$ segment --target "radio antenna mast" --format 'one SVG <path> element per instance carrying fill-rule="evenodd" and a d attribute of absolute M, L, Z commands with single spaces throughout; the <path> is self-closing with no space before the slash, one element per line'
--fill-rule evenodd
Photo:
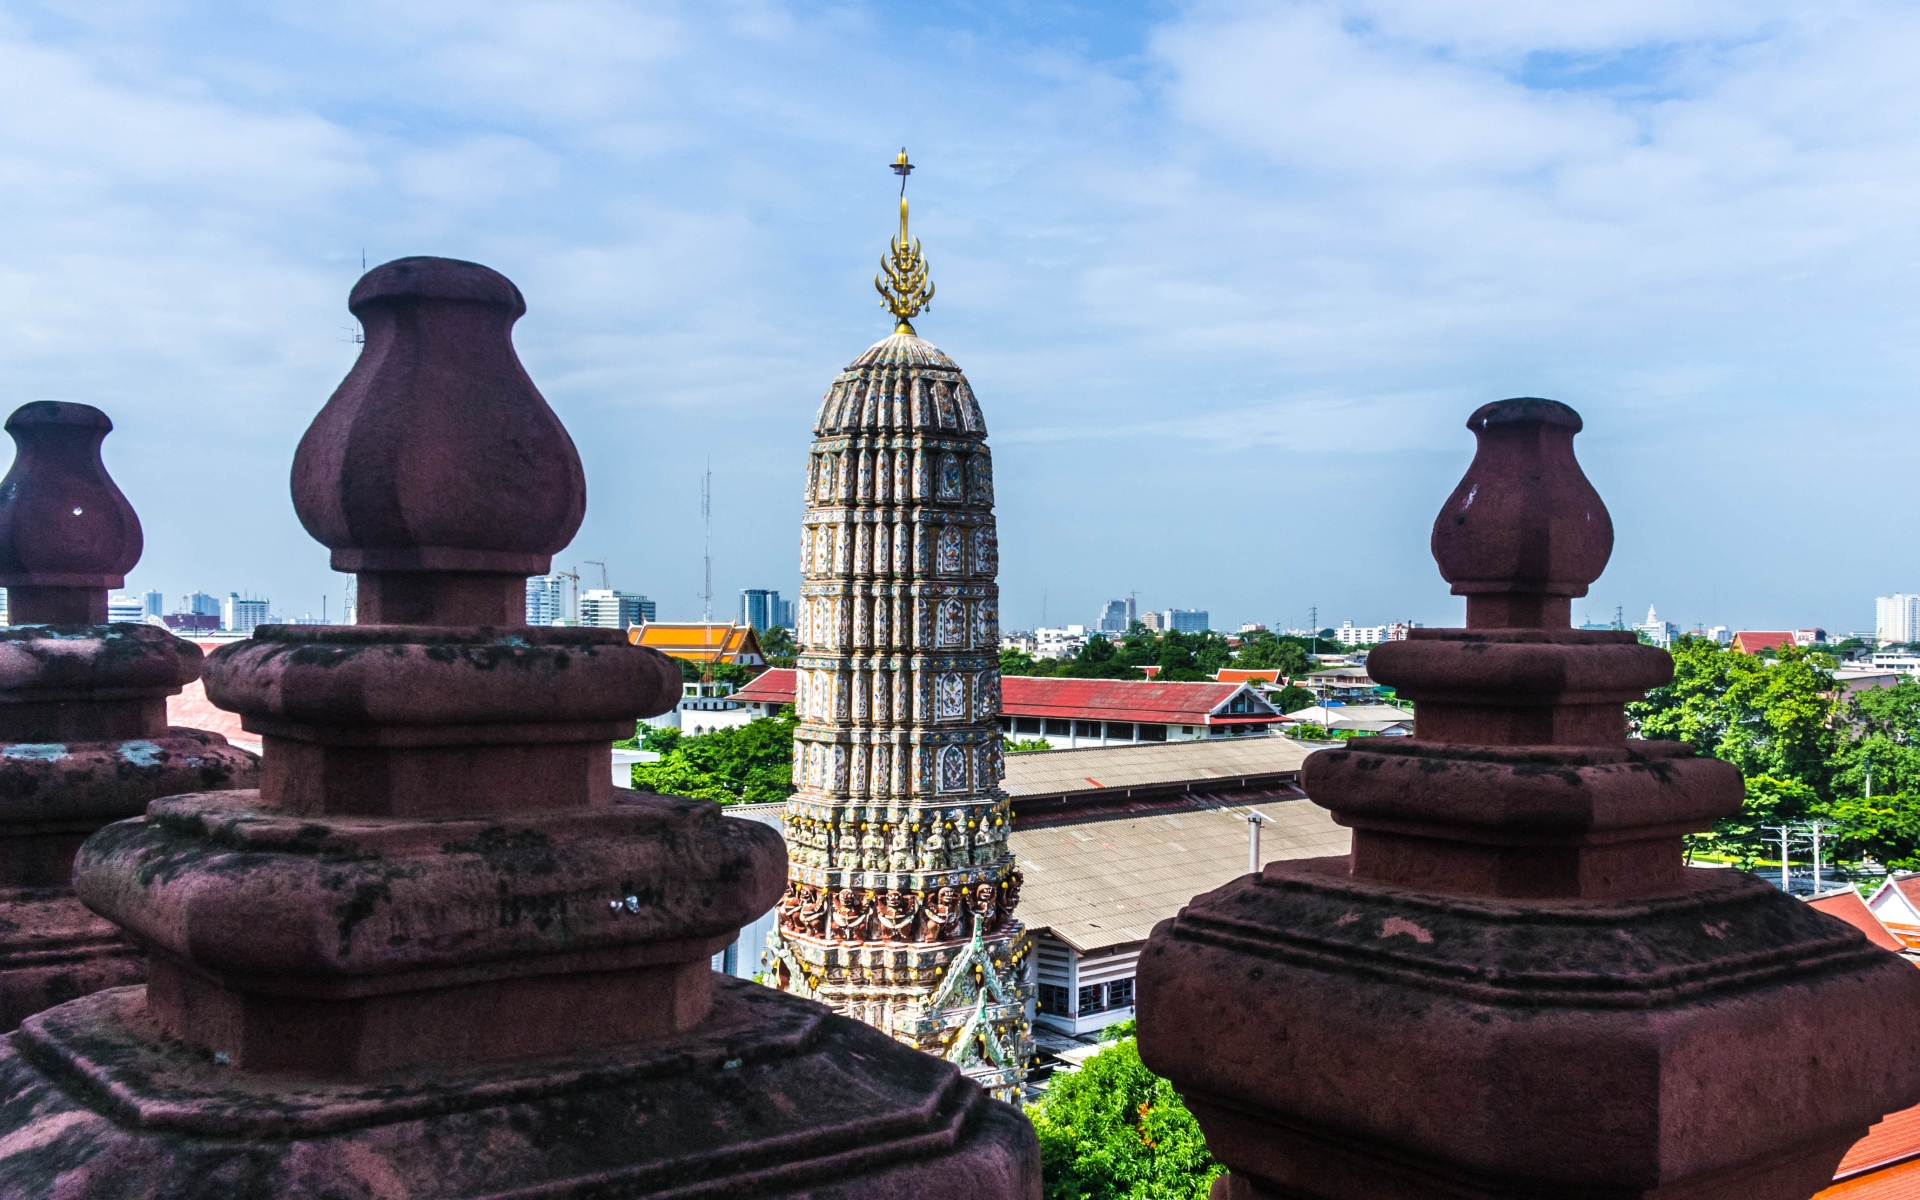
<path fill-rule="evenodd" d="M 711 550 L 711 460 L 709 454 L 702 484 L 701 511 L 704 528 L 704 555 L 703 622 L 708 623 L 712 622 L 712 602 L 713 596 Z"/>

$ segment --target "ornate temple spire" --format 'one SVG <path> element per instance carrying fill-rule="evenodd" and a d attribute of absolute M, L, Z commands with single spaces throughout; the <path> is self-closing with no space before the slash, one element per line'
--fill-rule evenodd
<path fill-rule="evenodd" d="M 1000 1098 L 1018 1097 L 1030 1048 L 1023 966 L 1031 942 L 1014 915 L 1021 881 L 1007 843 L 1012 811 L 1003 790 L 998 668 L 997 547 L 990 460 L 982 412 L 960 368 L 907 323 L 932 295 L 917 244 L 908 240 L 903 196 L 902 226 L 881 292 L 901 324 L 834 379 L 820 407 L 807 474 L 796 663 L 795 793 L 786 807 L 789 883 L 768 958 L 780 986 L 873 1024 L 921 1050 L 946 1058 Z M 903 151 L 893 168 L 904 177 L 911 168 Z"/>
<path fill-rule="evenodd" d="M 903 147 L 890 169 L 901 179 L 899 234 L 890 243 L 890 254 L 881 258 L 882 275 L 875 275 L 875 285 L 881 296 L 881 305 L 897 318 L 896 334 L 915 336 L 911 318 L 930 307 L 936 288 L 928 280 L 927 265 L 917 240 L 910 240 L 908 202 L 904 194 L 908 175 L 914 169 Z"/>

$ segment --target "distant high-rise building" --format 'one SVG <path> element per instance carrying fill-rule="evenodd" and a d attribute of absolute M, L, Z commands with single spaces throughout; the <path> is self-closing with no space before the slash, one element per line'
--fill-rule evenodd
<path fill-rule="evenodd" d="M 218 617 L 222 615 L 223 608 L 220 600 L 215 596 L 202 592 L 195 592 L 183 598 L 182 607 L 177 611 L 189 614 Z"/>
<path fill-rule="evenodd" d="M 10 615 L 10 607 L 6 589 L 0 589 L 0 624 L 11 624 Z"/>
<path fill-rule="evenodd" d="M 642 595 L 607 589 L 591 589 L 581 594 L 579 620 L 580 625 L 622 629 L 652 621 L 655 615 L 655 604 Z"/>
<path fill-rule="evenodd" d="M 532 626 L 551 626 L 565 623 L 574 616 L 568 609 L 566 598 L 566 577 L 549 574 L 529 577 L 526 584 L 526 624 Z"/>
<path fill-rule="evenodd" d="M 1109 600 L 1105 605 L 1096 625 L 1097 630 L 1103 633 L 1124 634 L 1129 627 L 1128 600 Z"/>
<path fill-rule="evenodd" d="M 1126 605 L 1125 612 L 1128 630 L 1139 618 L 1136 597 L 1129 595 L 1125 603 Z"/>
<path fill-rule="evenodd" d="M 1183 633 L 1204 632 L 1210 629 L 1209 613 L 1205 610 L 1191 610 L 1167 609 L 1163 615 L 1164 627 L 1170 630 Z"/>
<path fill-rule="evenodd" d="M 270 601 L 264 598 L 244 598 L 235 592 L 230 593 L 222 605 L 221 619 L 223 630 L 250 635 L 257 625 L 267 623 L 270 619 Z"/>
<path fill-rule="evenodd" d="M 164 613 L 165 604 L 163 593 L 157 590 L 149 590 L 143 594 L 143 617 L 161 617 Z"/>
<path fill-rule="evenodd" d="M 778 591 L 765 589 L 743 589 L 741 593 L 740 623 L 754 628 L 758 632 L 763 632 L 771 626 L 791 626 L 792 601 L 783 601 Z"/>
<path fill-rule="evenodd" d="M 1150 610 L 1140 614 L 1138 619 L 1148 630 L 1157 632 L 1161 631 L 1166 627 L 1163 614 L 1157 611 Z"/>
<path fill-rule="evenodd" d="M 1920 640 L 1920 594 L 1898 594 L 1877 597 L 1875 639 L 1878 644 L 1908 644 Z"/>
<path fill-rule="evenodd" d="M 1334 630 L 1333 639 L 1341 645 L 1351 647 L 1372 645 L 1391 640 L 1391 627 L 1387 625 L 1375 626 L 1355 626 L 1349 621 L 1343 621 L 1340 627 Z"/>
<path fill-rule="evenodd" d="M 146 615 L 143 597 L 128 593 L 114 593 L 108 597 L 108 621 L 114 623 L 141 623 Z"/>

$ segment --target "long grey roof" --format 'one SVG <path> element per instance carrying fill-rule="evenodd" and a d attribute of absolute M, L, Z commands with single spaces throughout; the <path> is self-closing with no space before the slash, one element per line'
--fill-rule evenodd
<path fill-rule="evenodd" d="M 1298 772 L 1310 752 L 1322 748 L 1277 735 L 1150 743 L 1132 746 L 1008 753 L 1003 789 L 1017 801 L 1022 797 L 1194 782 L 1232 781 L 1240 778 Z"/>
<path fill-rule="evenodd" d="M 1342 855 L 1350 849 L 1350 831 L 1333 823 L 1329 813 L 1308 799 L 1271 797 L 1192 795 L 1128 805 L 1070 809 L 1042 821 L 1016 821 L 1009 840 L 1025 879 L 1018 914 L 1032 929 L 1045 929 L 1081 953 L 1145 940 L 1155 923 L 1174 914 L 1192 898 L 1247 873 L 1249 810 L 1269 818 L 1262 832 L 1261 861 Z"/>

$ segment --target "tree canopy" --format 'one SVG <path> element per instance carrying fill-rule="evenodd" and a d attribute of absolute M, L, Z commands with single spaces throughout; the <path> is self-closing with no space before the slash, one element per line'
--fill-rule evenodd
<path fill-rule="evenodd" d="M 1129 1021 L 1108 1047 L 1089 1058 L 1076 1072 L 1054 1074 L 1041 1103 L 1029 1109 L 1040 1142 L 1046 1200 L 1205 1200 L 1213 1179 L 1225 1169 L 1208 1153 L 1199 1126 L 1169 1082 L 1149 1072 L 1141 1061 Z"/>
<path fill-rule="evenodd" d="M 1707 638 L 1681 637 L 1672 648 L 1675 679 L 1628 709 L 1642 738 L 1685 741 L 1740 768 L 1746 778 L 1743 810 L 1694 842 L 1747 861 L 1778 857 L 1778 833 L 1766 827 L 1814 819 L 1828 823 L 1832 859 L 1842 861 L 1869 857 L 1891 869 L 1920 864 L 1920 680 L 1903 675 L 1891 688 L 1866 688 L 1844 696 L 1833 675 L 1833 659 L 1819 650 L 1787 645 L 1769 657 L 1746 655 Z"/>
<path fill-rule="evenodd" d="M 640 747 L 661 753 L 659 762 L 635 764 L 633 771 L 634 787 L 647 791 L 715 800 L 723 804 L 782 801 L 794 792 L 792 770 L 793 734 L 797 724 L 791 704 L 772 717 L 758 718 L 746 724 L 696 736 L 685 735 L 680 729 L 642 726 Z"/>

